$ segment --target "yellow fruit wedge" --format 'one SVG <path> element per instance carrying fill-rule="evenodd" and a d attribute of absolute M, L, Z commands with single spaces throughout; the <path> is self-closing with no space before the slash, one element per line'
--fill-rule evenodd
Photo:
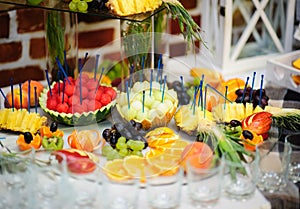
<path fill-rule="evenodd" d="M 123 159 L 114 159 L 116 160 L 109 161 L 105 164 L 103 169 L 106 175 L 110 178 L 114 180 L 118 180 L 120 181 L 132 178 L 125 169 L 123 165 L 124 162 Z"/>

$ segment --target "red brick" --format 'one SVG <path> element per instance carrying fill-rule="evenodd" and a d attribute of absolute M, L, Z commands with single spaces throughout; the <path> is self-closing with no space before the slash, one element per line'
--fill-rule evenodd
<path fill-rule="evenodd" d="M 44 74 L 44 70 L 42 69 L 38 66 L 28 66 L 21 68 L 9 69 L 1 70 L 0 73 L 0 78 L 1 76 L 0 83 L 0 87 L 9 86 L 10 84 L 10 78 L 13 78 L 14 84 L 20 83 L 25 81 L 29 79 L 34 80 L 43 80 L 45 79 Z"/>
<path fill-rule="evenodd" d="M 44 10 L 36 8 L 31 8 L 29 9 L 23 9 L 17 10 L 18 32 L 19 33 L 26 33 L 44 30 Z"/>
<path fill-rule="evenodd" d="M 45 57 L 45 39 L 43 38 L 34 38 L 30 40 L 30 57 L 34 59 L 37 59 Z"/>
<path fill-rule="evenodd" d="M 179 34 L 181 33 L 179 25 L 177 20 L 176 19 L 174 20 L 170 20 L 170 33 L 173 34 Z M 200 26 L 201 26 L 201 16 L 199 15 L 197 16 L 192 16 L 193 20 Z"/>
<path fill-rule="evenodd" d="M 0 14 L 0 23 L 1 27 L 0 34 L 0 38 L 9 38 L 9 23 L 10 19 L 8 13 L 2 13 L 4 14 Z"/>
<path fill-rule="evenodd" d="M 78 18 L 78 22 L 94 23 L 100 22 L 107 19 L 108 18 L 100 17 L 102 16 L 92 15 L 87 14 L 79 13 L 77 15 Z"/>
<path fill-rule="evenodd" d="M 197 7 L 197 0 L 180 0 L 180 1 L 184 7 L 188 10 L 189 9 L 193 9 Z"/>
<path fill-rule="evenodd" d="M 12 43 L 8 43 L 0 44 L 0 63 L 4 63 L 11 62 L 18 60 L 22 55 L 22 46 L 21 42 L 10 42 Z"/>
<path fill-rule="evenodd" d="M 95 48 L 104 46 L 105 45 L 112 42 L 114 39 L 114 29 L 112 28 L 108 29 L 104 29 L 93 31 L 86 32 L 82 32 L 78 34 L 78 43 L 79 49 Z"/>

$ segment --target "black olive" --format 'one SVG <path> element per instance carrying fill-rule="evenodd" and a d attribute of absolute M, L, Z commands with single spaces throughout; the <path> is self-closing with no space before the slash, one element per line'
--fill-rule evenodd
<path fill-rule="evenodd" d="M 234 127 L 241 126 L 241 122 L 237 120 L 231 120 L 230 123 L 231 127 Z"/>
<path fill-rule="evenodd" d="M 24 135 L 24 139 L 27 144 L 30 144 L 33 139 L 33 137 L 31 133 L 30 132 L 26 132 L 22 135 Z"/>
<path fill-rule="evenodd" d="M 254 136 L 253 136 L 252 132 L 251 132 L 247 130 L 243 130 L 243 132 L 242 133 L 245 139 L 249 139 L 252 140 Z"/>
<path fill-rule="evenodd" d="M 57 131 L 58 127 L 58 124 L 56 122 L 52 122 L 50 126 L 50 131 L 53 132 Z"/>

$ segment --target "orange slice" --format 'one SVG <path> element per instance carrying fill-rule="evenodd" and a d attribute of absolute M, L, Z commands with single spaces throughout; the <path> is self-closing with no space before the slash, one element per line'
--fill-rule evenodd
<path fill-rule="evenodd" d="M 146 158 L 132 155 L 128 156 L 126 156 L 123 160 L 123 165 L 125 169 L 131 177 L 140 178 L 141 183 L 146 181 L 146 177 L 149 176 L 157 175 L 161 172 L 160 171 L 158 168 L 151 165 L 147 162 Z"/>
<path fill-rule="evenodd" d="M 176 156 L 177 155 L 172 155 L 163 153 L 160 155 L 153 156 L 151 157 L 147 156 L 146 158 L 148 163 L 151 165 L 152 165 L 162 171 L 171 171 L 175 169 L 176 170 L 179 168 L 180 164 L 180 155 Z"/>
<path fill-rule="evenodd" d="M 103 169 L 106 175 L 110 178 L 114 180 L 122 181 L 123 180 L 130 179 L 131 177 L 128 173 L 123 166 L 123 159 L 116 159 L 112 161 L 109 161 L 105 164 Z"/>

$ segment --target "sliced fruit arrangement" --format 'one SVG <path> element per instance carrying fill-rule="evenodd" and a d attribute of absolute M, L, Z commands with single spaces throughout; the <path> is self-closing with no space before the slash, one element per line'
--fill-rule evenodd
<path fill-rule="evenodd" d="M 47 123 L 47 118 L 44 116 L 40 116 L 40 114 L 31 112 L 30 113 L 26 110 L 25 109 L 21 109 L 17 110 L 18 109 L 13 109 L 3 108 L 5 109 L 0 109 L 0 129 L 5 130 L 7 130 L 17 132 L 23 132 L 21 133 L 29 132 L 33 134 L 36 134 L 41 127 Z"/>
<path fill-rule="evenodd" d="M 63 148 L 64 144 L 63 135 L 64 137 L 64 132 L 58 129 L 58 126 L 56 122 L 52 122 L 50 126 L 51 127 L 46 126 L 42 126 L 40 129 L 40 134 L 42 138 L 42 147 L 47 150 L 59 150 Z"/>
<path fill-rule="evenodd" d="M 29 132 L 25 132 L 25 133 L 19 135 L 19 136 L 16 142 L 17 145 L 21 152 L 22 151 L 33 149 L 39 149 L 41 147 L 42 143 L 42 139 L 40 135 L 39 134 L 33 135 Z"/>
<path fill-rule="evenodd" d="M 6 99 L 3 105 L 7 108 L 12 108 L 20 109 L 24 108 L 24 109 L 28 108 L 29 101 L 30 102 L 29 106 L 34 107 L 37 102 L 37 106 L 38 104 L 39 97 L 44 88 L 44 87 L 41 82 L 35 80 L 31 80 L 25 82 L 21 84 L 22 83 L 18 84 L 21 86 L 18 88 L 16 88 L 6 94 Z M 29 85 L 30 87 L 30 93 L 28 93 Z M 35 93 L 37 97 L 37 101 L 36 103 Z M 30 99 L 28 102 L 28 97 L 30 94 Z"/>
<path fill-rule="evenodd" d="M 94 151 L 97 148 L 101 141 L 101 138 L 99 132 L 96 130 L 85 130 L 77 131 L 79 130 L 74 130 L 68 137 L 68 143 L 71 148 L 82 150 L 90 152 Z"/>
<path fill-rule="evenodd" d="M 153 81 L 151 84 L 147 81 L 142 82 L 136 82 L 128 91 L 120 93 L 117 98 L 117 102 L 116 106 L 117 110 L 121 117 L 126 119 L 127 121 L 134 120 L 142 124 L 142 128 L 146 130 L 160 126 L 164 126 L 168 124 L 172 118 L 176 110 L 178 105 L 178 101 L 176 92 L 172 89 L 168 89 L 167 85 L 162 84 Z"/>
<path fill-rule="evenodd" d="M 115 103 L 115 99 L 117 94 L 115 89 L 111 87 L 107 86 L 99 85 L 98 81 L 94 80 L 95 79 L 89 77 L 86 73 L 82 73 L 81 79 L 74 79 L 70 77 L 66 80 L 56 83 L 54 82 L 51 87 L 51 90 L 47 89 L 42 92 L 40 99 L 40 105 L 43 110 L 54 120 L 68 125 L 87 125 L 93 123 L 99 122 L 105 119 L 111 108 Z"/>
<path fill-rule="evenodd" d="M 173 130 L 167 127 L 160 127 L 148 132 L 145 137 L 148 143 L 149 147 L 145 152 L 144 156 L 129 155 L 122 159 L 114 159 L 113 161 L 109 161 L 104 165 L 104 170 L 109 177 L 115 179 L 120 180 L 130 178 L 139 178 L 143 183 L 146 179 L 147 175 L 171 175 L 179 169 L 181 161 L 181 157 L 182 153 L 186 147 L 191 143 L 180 139 L 179 135 L 175 134 Z"/>
<path fill-rule="evenodd" d="M 254 108 L 257 106 L 260 106 L 263 110 L 264 108 L 264 107 L 268 105 L 268 102 L 269 98 L 266 94 L 266 92 L 263 88 L 262 90 L 258 89 L 253 89 L 250 87 L 245 88 L 247 89 L 237 89 L 235 93 L 236 93 L 237 97 L 235 101 L 237 103 L 244 103 L 242 104 L 248 103 L 252 103 Z"/>
<path fill-rule="evenodd" d="M 183 131 L 190 135 L 197 135 L 199 131 L 200 132 L 202 133 L 206 132 L 206 130 L 210 131 L 210 130 L 215 124 L 213 116 L 211 112 L 207 110 L 205 110 L 198 106 L 194 109 L 192 105 L 181 105 L 177 111 L 174 116 L 175 123 L 178 128 Z"/>
<path fill-rule="evenodd" d="M 110 129 L 106 129 L 102 132 L 102 136 L 108 144 L 102 147 L 102 155 L 104 155 L 107 159 L 108 160 L 123 158 L 126 156 L 131 155 L 143 156 L 142 152 L 141 151 L 146 148 L 147 148 L 148 144 L 145 139 L 141 134 L 134 135 L 132 134 L 132 130 L 140 129 L 141 125 L 140 123 L 133 121 L 132 122 L 128 124 L 130 125 L 125 127 L 124 123 L 120 123 L 113 125 Z M 137 132 L 135 131 L 135 133 L 139 133 Z"/>
<path fill-rule="evenodd" d="M 282 108 L 269 106 L 265 106 L 265 109 L 263 109 L 259 106 L 253 107 L 252 103 L 247 103 L 244 105 L 240 103 L 227 103 L 224 109 L 224 104 L 220 104 L 215 107 L 212 113 L 214 118 L 217 122 L 229 122 L 232 120 L 237 120 L 241 121 L 253 114 L 262 112 L 265 113 L 260 116 L 269 114 L 268 118 L 272 118 L 272 125 L 289 130 L 294 131 L 300 131 L 300 124 L 299 126 L 300 119 L 300 110 L 292 108 Z M 267 121 L 261 121 L 261 123 L 265 123 Z M 270 125 L 269 121 L 266 125 Z"/>
<path fill-rule="evenodd" d="M 68 170 L 72 173 L 79 174 L 83 174 L 93 172 L 96 168 L 99 161 L 99 158 L 95 155 L 93 153 L 87 152 L 81 150 L 73 149 L 60 149 L 62 150 L 53 151 L 52 153 L 60 163 L 65 159 Z"/>

